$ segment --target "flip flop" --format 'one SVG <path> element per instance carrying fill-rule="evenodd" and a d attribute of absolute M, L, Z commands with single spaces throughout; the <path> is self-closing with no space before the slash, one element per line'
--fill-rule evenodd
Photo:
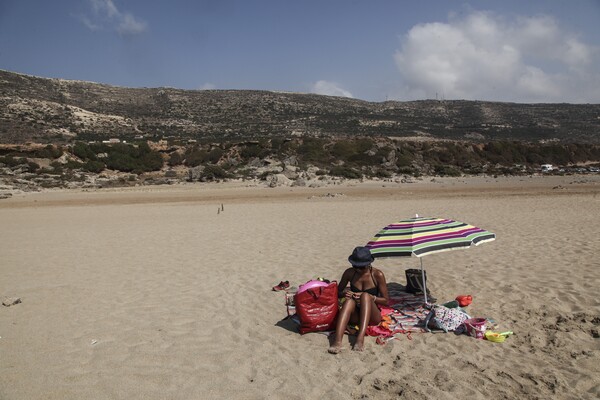
<path fill-rule="evenodd" d="M 279 291 L 284 290 L 290 287 L 289 281 L 281 281 L 280 283 L 272 288 L 273 291 Z"/>

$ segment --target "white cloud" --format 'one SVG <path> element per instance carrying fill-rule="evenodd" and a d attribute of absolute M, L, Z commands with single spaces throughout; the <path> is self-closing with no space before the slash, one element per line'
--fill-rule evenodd
<path fill-rule="evenodd" d="M 122 35 L 135 35 L 143 33 L 146 29 L 147 25 L 145 22 L 138 20 L 132 15 L 127 13 L 121 15 L 120 22 L 117 28 L 117 32 Z"/>
<path fill-rule="evenodd" d="M 344 89 L 337 83 L 324 80 L 319 80 L 311 86 L 310 92 L 323 95 L 346 97 L 352 98 L 354 96 L 350 92 Z"/>
<path fill-rule="evenodd" d="M 101 29 L 101 27 L 97 24 L 91 21 L 88 17 L 81 15 L 77 16 L 77 17 L 89 30 L 93 31 L 97 31 Z"/>
<path fill-rule="evenodd" d="M 97 13 L 104 13 L 110 18 L 112 18 L 119 15 L 120 13 L 117 8 L 114 4 L 112 0 L 90 0 L 93 10 Z"/>
<path fill-rule="evenodd" d="M 401 38 L 401 47 L 393 56 L 404 80 L 405 90 L 398 96 L 404 99 L 431 98 L 437 94 L 447 99 L 472 99 L 529 102 L 600 102 L 600 75 L 598 55 L 598 48 L 584 43 L 575 35 L 562 29 L 554 18 L 547 16 L 523 17 L 508 21 L 495 14 L 483 12 L 474 12 L 462 19 L 451 19 L 446 23 L 437 22 L 417 25 Z"/>
<path fill-rule="evenodd" d="M 106 29 L 116 31 L 119 35 L 128 36 L 141 34 L 147 30 L 147 23 L 129 13 L 120 11 L 112 0 L 89 0 L 93 14 L 90 16 L 83 15 L 79 17 L 80 21 L 89 29 L 93 31 L 97 31 Z"/>

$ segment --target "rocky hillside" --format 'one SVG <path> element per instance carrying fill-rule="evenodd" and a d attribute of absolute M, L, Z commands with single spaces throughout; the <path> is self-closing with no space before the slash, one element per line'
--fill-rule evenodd
<path fill-rule="evenodd" d="M 0 143 L 18 143 L 33 142 L 62 144 L 79 140 L 87 141 L 114 138 L 130 141 L 134 138 L 227 141 L 275 137 L 305 137 L 309 136 L 332 137 L 376 136 L 467 140 L 473 142 L 486 142 L 494 140 L 544 141 L 551 140 L 567 143 L 600 143 L 600 104 L 521 104 L 474 101 L 425 101 L 373 103 L 354 99 L 307 94 L 240 90 L 181 90 L 169 88 L 127 88 L 87 82 L 41 78 L 0 70 Z"/>
<path fill-rule="evenodd" d="M 600 174 L 600 145 L 547 143 L 547 144 L 500 141 L 478 144 L 450 141 L 412 141 L 370 137 L 338 139 L 305 137 L 290 139 L 275 138 L 241 142 L 198 143 L 181 146 L 145 141 L 134 143 L 88 143 L 80 141 L 62 146 L 49 144 L 0 144 L 0 200 L 22 191 L 33 191 L 48 188 L 93 188 L 233 180 L 246 181 L 249 185 L 318 187 L 350 179 L 373 179 L 388 182 L 408 183 L 426 176 L 497 175 L 528 175 L 541 172 L 541 164 L 548 163 L 556 167 L 543 173 L 562 174 Z"/>

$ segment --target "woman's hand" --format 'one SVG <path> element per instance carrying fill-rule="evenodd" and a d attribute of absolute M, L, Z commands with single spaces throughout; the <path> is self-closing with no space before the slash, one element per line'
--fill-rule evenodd
<path fill-rule="evenodd" d="M 349 290 L 345 290 L 344 293 L 345 298 L 349 299 L 354 298 L 356 294 L 353 292 Z"/>

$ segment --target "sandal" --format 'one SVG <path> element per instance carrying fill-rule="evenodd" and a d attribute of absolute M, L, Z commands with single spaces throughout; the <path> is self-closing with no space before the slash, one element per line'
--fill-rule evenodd
<path fill-rule="evenodd" d="M 289 281 L 281 281 L 280 283 L 272 288 L 273 291 L 279 291 L 284 290 L 290 287 Z"/>

